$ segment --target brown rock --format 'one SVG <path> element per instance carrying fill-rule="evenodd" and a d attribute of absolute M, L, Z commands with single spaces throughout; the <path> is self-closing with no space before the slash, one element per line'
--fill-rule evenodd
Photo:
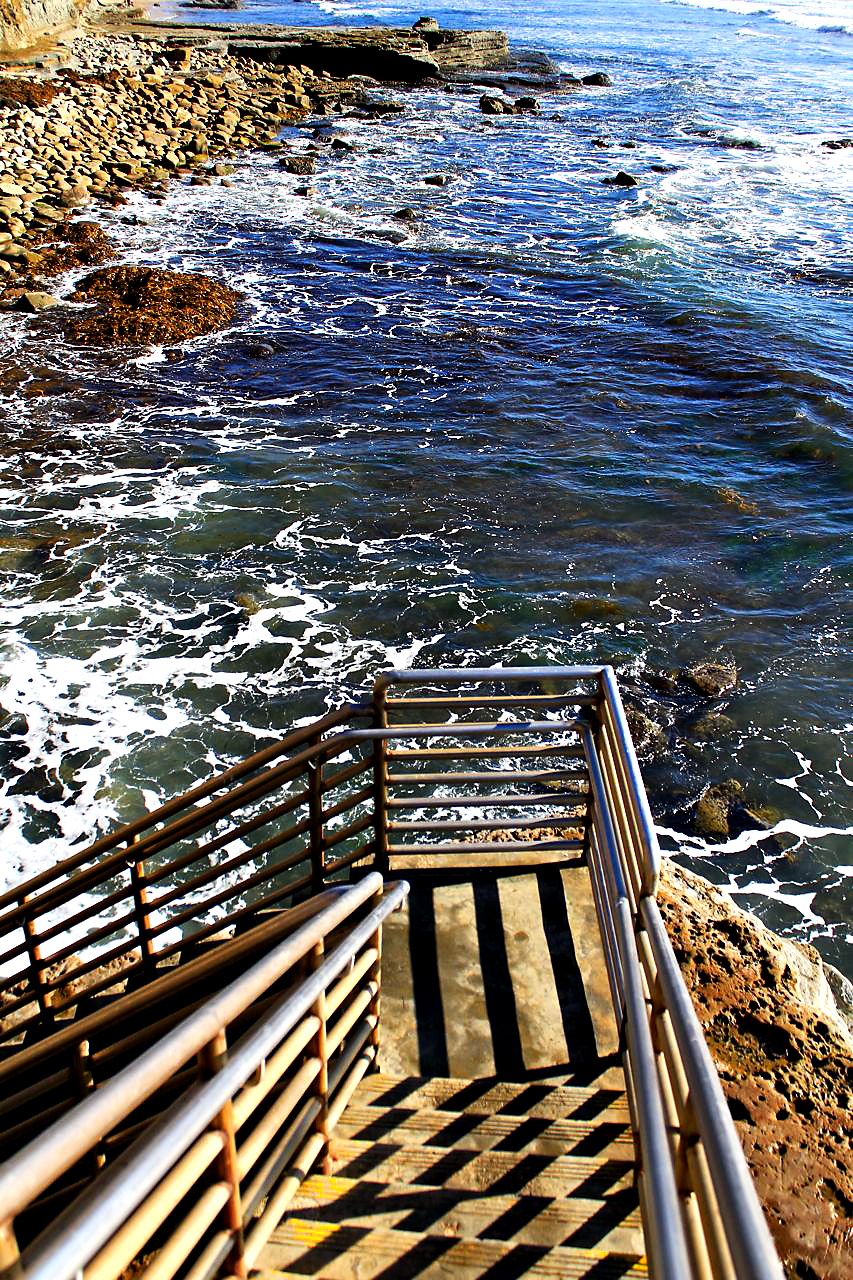
<path fill-rule="evenodd" d="M 729 821 L 732 806 L 739 802 L 743 794 L 743 787 L 736 779 L 730 779 L 721 783 L 707 786 L 698 800 L 694 823 L 698 834 L 710 838 L 725 838 L 730 834 Z"/>
<path fill-rule="evenodd" d="M 684 672 L 684 678 L 694 689 L 708 697 L 718 697 L 737 686 L 738 680 L 738 670 L 734 662 L 728 659 L 722 659 L 695 664 Z"/>
<path fill-rule="evenodd" d="M 662 915 L 720 1075 L 768 1220 L 788 1276 L 828 1280 L 843 1280 L 853 1274 L 853 1152 L 851 1148 L 850 1106 L 853 1089 L 853 1038 L 839 1013 L 818 953 L 812 948 L 785 941 L 734 905 L 726 894 L 674 864 L 665 863 L 659 899 Z"/>
<path fill-rule="evenodd" d="M 241 294 L 203 275 L 135 266 L 118 266 L 93 272 L 79 283 L 72 297 L 74 301 L 98 301 L 100 307 L 73 315 L 68 324 L 69 336 L 83 342 L 121 345 L 172 342 L 200 335 L 224 327 L 232 321 Z"/>

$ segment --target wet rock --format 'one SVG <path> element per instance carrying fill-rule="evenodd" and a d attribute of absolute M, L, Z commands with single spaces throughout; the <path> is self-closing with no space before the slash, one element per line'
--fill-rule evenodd
<path fill-rule="evenodd" d="M 306 198 L 316 196 L 316 188 L 309 185 L 303 185 L 296 188 L 294 194 L 298 196 Z"/>
<path fill-rule="evenodd" d="M 736 730 L 735 722 L 727 715 L 718 712 L 708 711 L 689 724 L 686 730 L 686 734 L 695 740 L 703 742 L 710 741 L 733 734 Z"/>
<path fill-rule="evenodd" d="M 483 94 L 480 99 L 479 104 L 482 113 L 488 115 L 502 115 L 512 112 L 512 104 L 506 100 L 495 95 Z"/>
<path fill-rule="evenodd" d="M 637 145 L 636 142 L 629 140 L 620 143 L 619 146 L 624 149 L 636 149 Z"/>
<path fill-rule="evenodd" d="M 620 170 L 615 175 L 607 177 L 602 180 L 603 185 L 614 186 L 622 188 L 633 188 L 639 185 L 637 178 L 625 171 Z"/>
<path fill-rule="evenodd" d="M 450 175 L 444 174 L 432 174 L 424 177 L 425 184 L 437 187 L 443 187 L 449 184 L 452 180 Z"/>
<path fill-rule="evenodd" d="M 853 138 L 849 138 L 845 137 L 840 139 L 826 140 L 821 143 L 822 147 L 832 150 L 844 149 L 853 147 Z"/>
<path fill-rule="evenodd" d="M 39 313 L 57 306 L 61 305 L 61 300 L 46 292 L 38 291 L 23 292 L 15 304 L 15 310 L 31 313 Z"/>
<path fill-rule="evenodd" d="M 606 73 L 600 72 L 595 72 L 581 78 L 581 82 L 584 86 L 591 87 L 608 87 L 612 85 L 612 79 Z"/>
<path fill-rule="evenodd" d="M 427 16 L 422 16 L 414 23 L 412 29 L 415 31 L 439 31 L 439 23 L 435 18 Z"/>
<path fill-rule="evenodd" d="M 392 216 L 396 219 L 408 223 L 413 223 L 417 222 L 418 218 L 417 212 L 412 207 L 404 207 L 394 212 Z"/>
<path fill-rule="evenodd" d="M 216 162 L 211 166 L 209 171 L 214 175 L 220 177 L 224 177 L 232 175 L 235 171 L 235 166 L 224 162 Z"/>
<path fill-rule="evenodd" d="M 697 834 L 707 838 L 726 838 L 730 835 L 729 817 L 731 810 L 743 797 L 743 787 L 736 779 L 730 779 L 723 782 L 706 786 L 697 803 L 694 824 Z"/>
<path fill-rule="evenodd" d="M 626 713 L 626 718 L 636 753 L 639 759 L 649 759 L 664 753 L 667 747 L 667 739 L 664 730 L 646 714 L 634 708 L 627 708 Z"/>
<path fill-rule="evenodd" d="M 316 163 L 313 157 L 305 155 L 299 156 L 286 157 L 279 161 L 279 167 L 283 169 L 290 174 L 302 176 L 310 176 L 315 174 L 316 170 Z"/>
<path fill-rule="evenodd" d="M 600 149 L 606 149 L 612 145 L 607 139 L 600 137 L 596 137 L 591 140 L 591 145 Z"/>
<path fill-rule="evenodd" d="M 699 663 L 685 670 L 684 679 L 694 690 L 707 697 L 716 698 L 735 688 L 738 683 L 738 670 L 734 662 L 727 659 Z"/>
<path fill-rule="evenodd" d="M 247 357 L 255 359 L 261 359 L 266 358 L 275 354 L 275 347 L 268 343 L 262 342 L 258 342 L 246 345 L 243 349 L 243 352 Z"/>
<path fill-rule="evenodd" d="M 814 949 L 779 938 L 705 880 L 665 861 L 658 901 L 662 915 L 721 1079 L 767 1218 L 788 1277 L 839 1280 L 853 1273 L 853 1239 L 849 1229 L 853 1211 L 853 1163 L 850 1150 L 849 1119 L 853 1078 L 853 1037 L 833 995 L 831 972 Z"/>
<path fill-rule="evenodd" d="M 162 343 L 183 340 L 222 328 L 232 322 L 241 294 L 201 274 L 176 272 L 137 266 L 118 266 L 95 271 L 79 282 L 72 297 L 73 301 L 98 302 L 98 307 L 75 313 L 68 323 L 68 336 L 82 342 L 115 345 Z"/>

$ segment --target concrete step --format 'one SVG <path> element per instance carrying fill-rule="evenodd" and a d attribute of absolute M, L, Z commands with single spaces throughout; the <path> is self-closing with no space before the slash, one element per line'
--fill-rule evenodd
<path fill-rule="evenodd" d="M 481 1277 L 551 1277 L 555 1280 L 609 1280 L 648 1275 L 644 1258 L 635 1254 L 617 1254 L 599 1250 L 553 1248 L 528 1244 L 421 1234 L 413 1232 L 318 1222 L 294 1216 L 287 1219 L 271 1238 L 260 1259 L 265 1279 L 312 1275 L 328 1280 L 372 1280 L 381 1275 L 384 1280 L 424 1277 L 434 1280 L 477 1280 Z"/>
<path fill-rule="evenodd" d="M 422 1145 L 445 1149 L 485 1151 L 490 1150 L 551 1156 L 579 1155 L 620 1158 L 629 1162 L 633 1159 L 633 1141 L 628 1123 L 597 1118 L 591 1121 L 508 1115 L 482 1115 L 470 1112 L 455 1115 L 423 1108 L 364 1106 L 350 1103 L 334 1131 L 338 1138 L 377 1142 L 395 1141 L 407 1146 Z"/>
<path fill-rule="evenodd" d="M 633 1156 L 616 1158 L 598 1155 L 547 1155 L 530 1152 L 520 1154 L 493 1150 L 457 1149 L 424 1144 L 406 1145 L 390 1142 L 374 1142 L 338 1137 L 337 1130 L 330 1143 L 331 1172 L 339 1176 L 388 1183 L 400 1183 L 473 1190 L 497 1194 L 557 1197 L 576 1195 L 593 1199 L 602 1199 L 631 1187 L 633 1178 Z"/>
<path fill-rule="evenodd" d="M 300 1218 L 375 1228 L 382 1227 L 446 1236 L 500 1240 L 549 1246 L 566 1246 L 641 1254 L 645 1247 L 635 1193 L 632 1188 L 601 1201 L 577 1196 L 562 1198 L 484 1194 L 480 1192 L 416 1186 L 399 1182 L 388 1184 L 368 1179 L 315 1175 L 306 1179 L 288 1211 Z"/>
<path fill-rule="evenodd" d="M 356 1104 L 374 1106 L 424 1108 L 455 1113 L 466 1112 L 495 1115 L 513 1115 L 560 1119 L 629 1121 L 629 1113 L 624 1089 L 597 1083 L 585 1088 L 546 1083 L 514 1084 L 489 1078 L 472 1080 L 446 1077 L 395 1077 L 380 1072 L 363 1078 L 353 1099 Z"/>

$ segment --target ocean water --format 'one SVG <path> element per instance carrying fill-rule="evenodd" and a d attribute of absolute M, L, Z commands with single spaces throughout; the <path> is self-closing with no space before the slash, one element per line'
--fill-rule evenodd
<path fill-rule="evenodd" d="M 358 150 L 320 170 L 311 200 L 267 157 L 243 157 L 231 188 L 178 188 L 160 208 L 141 200 L 103 219 L 133 261 L 209 272 L 246 292 L 236 327 L 167 352 L 74 349 L 16 316 L 0 318 L 0 711 L 2 882 L 14 882 L 270 740 L 275 733 L 361 691 L 388 665 L 614 661 L 630 699 L 666 727 L 669 750 L 645 769 L 665 848 L 738 894 L 740 902 L 850 972 L 853 894 L 850 636 L 853 443 L 853 149 L 830 151 L 820 143 L 851 133 L 853 10 L 841 1 L 557 0 L 531 5 L 460 3 L 428 10 L 448 26 L 502 26 L 516 45 L 544 50 L 566 71 L 608 71 L 613 88 L 541 94 L 542 116 L 484 119 L 471 92 L 415 91 L 399 120 L 341 125 Z M 720 738 L 697 745 L 689 730 L 700 704 L 655 690 L 648 676 L 723 653 L 737 661 L 742 683 L 720 706 L 732 723 Z M 705 783 L 737 777 L 752 804 L 770 806 L 773 828 L 711 845 L 690 834 L 694 802 Z M 242 22 L 412 24 L 421 9 L 341 3 L 246 3 Z M 402 204 L 419 211 L 418 231 L 401 245 L 384 240 Z M 641 184 L 624 192 L 601 182 L 626 167 Z M 454 176 L 441 190 L 422 183 L 437 169 Z M 234 22 L 234 13 L 180 16 Z"/>

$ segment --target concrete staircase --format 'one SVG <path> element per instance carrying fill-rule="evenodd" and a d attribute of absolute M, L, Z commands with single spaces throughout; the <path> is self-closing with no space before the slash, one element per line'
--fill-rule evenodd
<path fill-rule="evenodd" d="M 633 1184 L 633 1149 L 624 1092 L 607 1084 L 610 1073 L 583 1087 L 534 1082 L 515 1084 L 486 1079 L 367 1076 L 335 1129 L 331 1147 L 331 1173 L 309 1175 L 260 1259 L 260 1277 L 322 1276 L 332 1280 L 399 1280 L 416 1276 L 503 1280 L 524 1275 L 605 1280 L 646 1274 L 642 1232 Z"/>

